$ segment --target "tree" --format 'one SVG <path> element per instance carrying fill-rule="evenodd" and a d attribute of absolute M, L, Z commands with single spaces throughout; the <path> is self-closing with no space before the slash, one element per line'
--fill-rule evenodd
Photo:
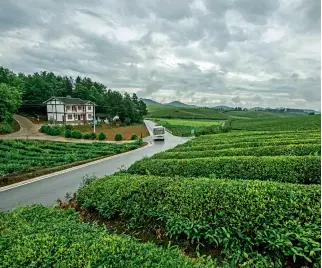
<path fill-rule="evenodd" d="M 16 88 L 12 86 L 10 86 L 4 83 L 0 83 L 0 122 L 9 123 L 11 123 L 13 113 L 15 113 L 21 104 L 21 95 L 20 91 Z"/>

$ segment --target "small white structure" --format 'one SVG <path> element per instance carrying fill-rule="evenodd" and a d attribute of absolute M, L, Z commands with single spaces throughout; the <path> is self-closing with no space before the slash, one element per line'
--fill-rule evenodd
<path fill-rule="evenodd" d="M 53 97 L 45 101 L 43 104 L 46 104 L 47 108 L 47 116 L 48 120 L 53 120 L 58 123 L 69 124 L 78 124 L 82 123 L 93 122 L 95 115 L 95 103 L 91 102 L 92 101 L 83 100 L 79 98 L 72 98 L 68 96 L 66 97 Z"/>

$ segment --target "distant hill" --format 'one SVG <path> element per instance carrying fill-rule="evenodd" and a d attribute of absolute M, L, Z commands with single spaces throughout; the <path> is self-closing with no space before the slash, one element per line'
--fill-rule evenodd
<path fill-rule="evenodd" d="M 174 101 L 169 103 L 163 104 L 166 106 L 182 107 L 189 107 L 193 108 L 194 106 L 194 108 L 197 106 L 193 105 L 190 105 L 183 103 L 179 101 Z"/>
<path fill-rule="evenodd" d="M 229 111 L 230 110 L 234 110 L 234 107 L 225 106 L 221 105 L 222 106 L 215 106 L 210 108 L 212 108 L 221 110 L 225 110 Z"/>
<path fill-rule="evenodd" d="M 163 105 L 160 103 L 150 99 L 146 99 L 142 98 L 141 100 L 147 105 Z"/>

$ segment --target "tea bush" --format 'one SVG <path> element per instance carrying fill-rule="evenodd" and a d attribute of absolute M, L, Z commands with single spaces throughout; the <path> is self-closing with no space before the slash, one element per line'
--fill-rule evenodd
<path fill-rule="evenodd" d="M 66 211 L 53 208 L 48 208 L 40 206 L 32 206 L 34 207 L 19 208 L 10 213 L 0 213 L 0 227 L 1 233 L 0 246 L 1 250 L 0 259 L 0 267 L 215 267 L 210 261 L 189 259 L 174 249 L 163 249 L 149 243 L 143 244 L 124 236 L 119 236 L 108 233 L 106 228 L 91 224 L 81 223 L 77 214 L 74 210 L 70 209 Z"/>
<path fill-rule="evenodd" d="M 131 140 L 137 140 L 138 138 L 139 137 L 135 134 L 132 134 L 131 136 Z"/>
<path fill-rule="evenodd" d="M 71 138 L 71 132 L 73 132 L 69 129 L 66 129 L 64 133 L 65 138 Z"/>
<path fill-rule="evenodd" d="M 135 162 L 128 170 L 129 173 L 146 175 L 145 174 L 168 176 L 179 175 L 189 177 L 209 177 L 251 180 L 269 180 L 283 182 L 287 182 L 309 184 L 320 184 L 321 174 L 321 160 L 320 156 L 265 156 L 261 157 L 251 156 L 241 156 L 233 157 L 212 157 L 184 159 L 145 159 Z"/>
<path fill-rule="evenodd" d="M 99 140 L 105 140 L 106 138 L 106 134 L 103 132 L 101 132 L 98 137 Z"/>
<path fill-rule="evenodd" d="M 90 134 L 90 139 L 95 140 L 97 135 L 95 135 L 97 134 L 93 132 L 91 133 Z"/>
<path fill-rule="evenodd" d="M 123 138 L 122 134 L 118 133 L 117 133 L 114 138 L 115 141 L 121 141 Z"/>
<path fill-rule="evenodd" d="M 83 136 L 81 132 L 77 130 L 73 130 L 71 133 L 71 137 L 77 139 L 81 139 Z"/>
<path fill-rule="evenodd" d="M 91 135 L 88 133 L 84 133 L 86 134 L 82 134 L 82 138 L 85 139 L 89 139 L 87 140 L 91 139 Z"/>
<path fill-rule="evenodd" d="M 219 150 L 192 151 L 182 152 L 165 152 L 159 153 L 151 158 L 158 159 L 178 159 L 199 158 L 210 157 L 233 156 L 271 156 L 292 155 L 296 156 L 315 155 L 321 155 L 321 146 L 318 144 L 296 144 L 298 145 L 290 144 L 292 145 L 278 146 L 266 146 L 250 148 L 231 148 Z"/>
<path fill-rule="evenodd" d="M 89 185 L 79 190 L 77 194 L 77 200 L 83 207 L 96 209 L 100 214 L 109 219 L 121 216 L 131 227 L 139 227 L 146 226 L 151 222 L 165 227 L 168 236 L 180 237 L 208 247 L 212 245 L 221 249 L 226 261 L 233 267 L 240 265 L 253 264 L 245 267 L 281 267 L 285 265 L 285 261 L 298 265 L 305 266 L 314 264 L 318 268 L 320 261 L 320 196 L 321 192 L 320 185 L 301 185 L 263 181 L 245 181 L 200 178 L 196 179 L 175 177 L 171 173 L 171 177 L 162 177 L 129 175 L 113 176 L 94 181 Z"/>

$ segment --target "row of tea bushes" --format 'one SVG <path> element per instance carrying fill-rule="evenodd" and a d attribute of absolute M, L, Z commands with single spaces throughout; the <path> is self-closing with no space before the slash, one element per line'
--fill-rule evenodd
<path fill-rule="evenodd" d="M 301 185 L 263 181 L 245 181 L 199 178 L 188 178 L 176 177 L 172 174 L 168 177 L 141 176 L 128 174 L 108 177 L 94 181 L 86 187 L 80 189 L 77 194 L 77 200 L 83 207 L 95 209 L 102 215 L 109 219 L 120 217 L 134 227 L 146 226 L 151 222 L 165 227 L 167 236 L 182 237 L 208 247 L 220 248 L 225 259 L 233 268 L 243 264 L 247 267 L 283 267 L 286 261 L 294 265 L 320 265 L 320 185 Z"/>
<path fill-rule="evenodd" d="M 252 156 L 234 156 L 226 157 L 212 157 L 181 159 L 152 159 L 146 158 L 136 162 L 126 171 L 133 174 L 147 175 L 146 174 L 166 176 L 171 176 L 178 175 L 186 177 L 202 177 L 223 178 L 241 180 L 262 180 L 308 184 L 320 184 L 321 180 L 321 156 L 264 156 L 260 157 Z"/>
<path fill-rule="evenodd" d="M 159 248 L 152 244 L 143 244 L 124 236 L 120 236 L 109 234 L 105 228 L 93 224 L 81 223 L 77 214 L 74 210 L 70 209 L 66 211 L 53 208 L 48 208 L 39 206 L 19 208 L 9 213 L 0 213 L 0 229 L 1 233 L 0 246 L 1 251 L 0 258 L 0 267 L 20 268 L 25 267 L 129 267 L 200 267 L 215 267 L 210 261 L 190 259 L 181 254 L 176 250 Z"/>

